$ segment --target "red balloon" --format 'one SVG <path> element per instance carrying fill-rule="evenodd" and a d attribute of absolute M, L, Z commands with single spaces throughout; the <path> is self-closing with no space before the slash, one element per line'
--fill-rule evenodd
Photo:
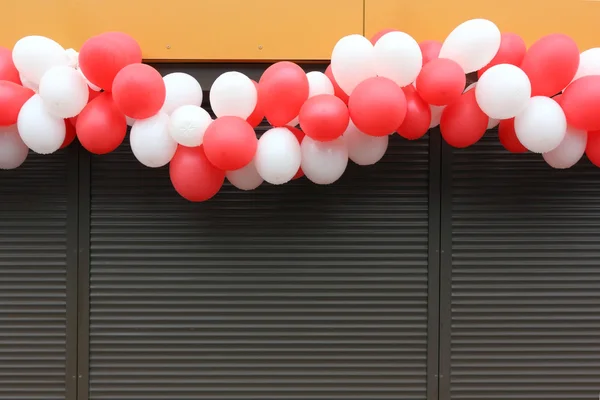
<path fill-rule="evenodd" d="M 22 86 L 22 83 L 20 79 L 20 75 L 15 66 L 12 59 L 12 51 L 4 47 L 0 47 L 0 80 L 9 81 L 17 84 Z"/>
<path fill-rule="evenodd" d="M 82 146 L 90 152 L 96 154 L 105 154 L 113 151 L 118 148 L 126 136 L 127 126 L 125 115 L 118 109 L 113 100 L 110 92 L 106 92 L 101 94 L 92 101 L 88 103 L 79 115 L 77 119 L 76 130 L 78 139 Z"/>
<path fill-rule="evenodd" d="M 532 89 L 531 96 L 552 96 L 563 90 L 571 81 L 574 77 L 577 71 L 579 64 L 579 50 L 575 41 L 566 35 L 562 34 L 552 34 L 543 37 L 534 43 L 527 51 L 520 68 L 526 73 L 530 80 Z"/>
<path fill-rule="evenodd" d="M 424 65 L 435 59 L 439 58 L 439 54 L 442 46 L 441 42 L 433 40 L 428 40 L 420 43 L 419 42 L 419 46 L 421 50 L 423 59 L 423 65 Z"/>
<path fill-rule="evenodd" d="M 300 109 L 308 97 L 309 91 L 308 79 L 303 69 L 297 65 L 291 62 L 283 61 L 274 64 L 267 68 L 260 78 L 258 95 L 266 117 L 272 126 L 278 127 L 285 125 L 294 119 L 299 113 Z"/>
<path fill-rule="evenodd" d="M 500 47 L 496 55 L 489 64 L 478 71 L 478 78 L 488 69 L 493 66 L 501 64 L 509 64 L 517 66 L 521 65 L 527 50 L 525 42 L 519 35 L 512 33 L 502 33 Z"/>
<path fill-rule="evenodd" d="M 219 169 L 209 162 L 204 150 L 204 146 L 194 147 L 188 147 L 179 145 L 175 154 L 170 163 L 169 168 L 170 178 L 173 186 L 180 196 L 192 202 L 200 202 L 208 200 L 217 194 L 224 182 L 225 176 L 225 171 Z"/>
<path fill-rule="evenodd" d="M 304 140 L 305 135 L 301 130 L 295 127 L 286 126 L 286 128 L 292 132 L 300 144 L 302 144 L 303 138 Z M 301 167 L 300 167 L 297 172 L 292 179 L 293 180 L 298 179 L 304 176 L 304 173 Z"/>
<path fill-rule="evenodd" d="M 340 87 L 335 80 L 335 79 L 333 75 L 331 65 L 329 65 L 326 70 L 325 74 L 330 80 L 331 81 L 334 88 L 334 95 L 339 98 L 346 104 L 348 104 L 349 98 L 349 97 Z"/>
<path fill-rule="evenodd" d="M 251 162 L 256 152 L 258 141 L 255 131 L 249 123 L 241 118 L 233 116 L 225 116 L 218 118 L 212 122 L 206 130 L 203 140 L 203 145 L 205 154 L 209 161 L 216 167 L 222 170 L 229 171 L 236 170 L 242 168 Z"/>
<path fill-rule="evenodd" d="M 349 122 L 349 113 L 348 108 L 344 102 L 335 96 L 327 94 L 322 94 L 310 98 L 305 102 L 300 111 L 299 116 L 300 127 L 305 134 L 313 139 L 320 141 L 330 141 L 336 139 L 342 135 L 348 126 Z"/>
<path fill-rule="evenodd" d="M 409 85 L 403 88 L 402 88 L 406 97 L 407 109 L 406 115 L 404 120 L 397 130 L 397 133 L 401 136 L 407 139 L 412 140 L 418 139 L 425 135 L 429 129 L 431 121 L 431 111 L 430 107 L 419 95 L 413 85 Z"/>
<path fill-rule="evenodd" d="M 388 29 L 384 29 L 376 33 L 370 40 L 373 45 L 375 45 L 378 40 L 383 36 L 388 33 L 397 31 L 396 29 L 386 28 Z"/>
<path fill-rule="evenodd" d="M 68 121 L 64 119 L 66 130 L 65 138 L 60 148 L 61 149 L 65 148 L 71 144 L 74 140 L 76 136 L 76 130 L 74 125 Z"/>
<path fill-rule="evenodd" d="M 253 113 L 247 118 L 247 122 L 254 128 L 258 127 L 260 125 L 264 118 L 264 113 L 262 109 L 262 107 L 259 101 L 258 100 Z M 259 87 L 258 83 L 253 80 L 253 82 L 258 94 Z"/>
<path fill-rule="evenodd" d="M 560 104 L 565 114 L 568 123 L 575 128 L 590 131 L 600 130 L 600 76 L 586 76 L 576 80 L 567 87 L 560 98 Z"/>
<path fill-rule="evenodd" d="M 142 62 L 142 51 L 138 43 L 130 36 L 124 33 L 118 32 L 107 32 L 91 38 L 86 41 L 81 48 L 78 60 L 80 69 L 88 80 L 95 85 L 107 91 L 112 89 L 113 81 L 121 69 L 128 65 Z"/>
<path fill-rule="evenodd" d="M 164 104 L 166 96 L 166 88 L 162 77 L 158 71 L 149 65 L 140 64 L 131 64 L 122 69 L 117 75 L 114 80 L 112 90 L 115 103 L 124 114 L 135 119 L 146 119 L 158 113 Z"/>
<path fill-rule="evenodd" d="M 429 104 L 438 106 L 449 105 L 460 98 L 465 88 L 466 81 L 466 77 L 461 66 L 455 62 L 449 59 L 437 58 L 424 65 L 416 81 L 417 90 L 422 99 Z"/>
<path fill-rule="evenodd" d="M 373 136 L 385 136 L 394 132 L 403 122 L 407 112 L 407 104 L 405 95 L 401 88 L 394 82 L 389 79 L 382 77 L 376 77 L 367 79 L 359 84 L 352 93 L 349 100 L 348 107 L 350 113 L 350 117 L 355 125 L 360 131 Z"/>
<path fill-rule="evenodd" d="M 523 153 L 528 151 L 521 143 L 518 139 L 515 131 L 514 124 L 514 118 L 509 119 L 500 121 L 498 129 L 498 134 L 499 140 L 503 147 L 508 151 L 512 153 Z"/>
<path fill-rule="evenodd" d="M 31 90 L 11 81 L 0 80 L 0 126 L 8 126 L 16 124 L 19 113 L 22 107 L 35 93 Z"/>
<path fill-rule="evenodd" d="M 445 141 L 450 145 L 457 148 L 464 148 L 474 144 L 482 138 L 486 131 L 489 118 L 479 107 L 476 101 L 475 94 L 475 90 L 470 90 L 465 93 L 456 101 L 446 107 L 442 114 L 440 125 L 441 134 Z"/>
<path fill-rule="evenodd" d="M 588 132 L 588 136 L 586 150 L 586 154 L 588 158 L 595 166 L 600 167 L 600 131 L 592 131 Z"/>

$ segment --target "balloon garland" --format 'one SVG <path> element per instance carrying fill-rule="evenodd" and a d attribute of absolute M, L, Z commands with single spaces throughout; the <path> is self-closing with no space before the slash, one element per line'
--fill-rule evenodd
<path fill-rule="evenodd" d="M 83 147 L 93 154 L 107 154 L 121 146 L 129 124 L 131 151 L 142 164 L 153 169 L 168 165 L 174 190 L 190 201 L 207 201 L 219 191 L 226 178 L 240 190 L 254 190 L 265 181 L 276 186 L 304 176 L 316 184 L 331 184 L 343 175 L 349 160 L 362 166 L 377 163 L 387 151 L 389 135 L 395 132 L 409 140 L 417 140 L 438 124 L 443 140 L 460 149 L 477 143 L 488 129 L 498 126 L 499 141 L 510 153 L 538 152 L 552 168 L 570 168 L 585 154 L 598 167 L 600 161 L 600 47 L 580 52 L 574 40 L 563 34 L 546 35 L 527 49 L 524 40 L 515 33 L 502 33 L 490 20 L 474 19 L 461 23 L 443 42 L 427 41 L 418 44 L 409 34 L 391 29 L 378 32 L 371 40 L 356 34 L 341 38 L 332 50 L 331 64 L 325 72 L 305 72 L 298 65 L 283 60 L 268 67 L 257 83 L 236 70 L 220 75 L 210 89 L 210 105 L 216 116 L 214 120 L 201 106 L 204 94 L 198 81 L 186 73 L 173 73 L 163 77 L 154 68 L 142 63 L 142 49 L 131 36 L 120 32 L 103 33 L 86 41 L 78 53 L 42 36 L 23 37 L 11 50 L 0 47 L 0 169 L 18 168 L 25 160 L 29 151 L 48 155 L 71 144 L 76 136 Z M 272 127 L 258 139 L 254 130 L 265 117 Z M 476 73 L 479 81 L 466 88 L 466 74 Z"/>

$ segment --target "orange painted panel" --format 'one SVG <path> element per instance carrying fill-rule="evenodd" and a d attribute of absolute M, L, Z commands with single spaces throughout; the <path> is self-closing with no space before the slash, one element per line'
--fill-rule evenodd
<path fill-rule="evenodd" d="M 566 33 L 576 40 L 581 50 L 600 46 L 600 2 L 592 0 L 458 0 L 454 1 L 442 0 L 365 0 L 365 34 L 369 36 L 384 28 L 396 28 L 410 34 L 418 41 L 429 39 L 443 40 L 458 24 L 472 18 L 484 18 L 492 20 L 504 32 L 513 32 L 521 35 L 529 45 L 543 35 L 553 33 Z"/>
<path fill-rule="evenodd" d="M 5 2 L 0 13 L 0 45 L 10 47 L 21 37 L 34 34 L 49 36 L 67 47 L 79 48 L 88 37 L 108 30 L 119 30 L 130 34 L 140 41 L 146 60 L 320 60 L 329 59 L 333 47 L 339 38 L 347 34 L 363 32 L 363 0 L 164 0 L 17 0 Z"/>

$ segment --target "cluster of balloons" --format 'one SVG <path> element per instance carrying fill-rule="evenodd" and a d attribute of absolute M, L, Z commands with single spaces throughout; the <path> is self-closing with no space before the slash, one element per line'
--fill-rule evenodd
<path fill-rule="evenodd" d="M 432 41 L 416 42 L 409 34 L 388 28 L 369 39 L 357 34 L 344 37 L 333 48 L 330 65 L 325 72 L 306 72 L 294 63 L 283 61 L 271 65 L 257 82 L 234 70 L 220 75 L 210 89 L 209 98 L 215 119 L 203 108 L 203 89 L 195 78 L 182 72 L 162 76 L 154 68 L 142 63 L 142 49 L 132 37 L 120 32 L 104 33 L 86 40 L 79 53 L 43 36 L 29 36 L 18 41 L 12 50 L 0 49 L 0 169 L 16 168 L 24 162 L 29 151 L 47 155 L 69 145 L 77 137 L 83 147 L 95 155 L 113 152 L 126 138 L 127 126 L 131 126 L 130 141 L 133 154 L 145 167 L 158 168 L 169 164 L 170 178 L 177 193 L 191 201 L 207 201 L 218 192 L 226 179 L 241 190 L 253 190 L 265 181 L 276 186 L 304 176 L 316 184 L 331 184 L 342 176 L 350 160 L 362 166 L 377 163 L 387 151 L 389 135 L 395 132 L 410 141 L 420 138 L 437 125 L 445 142 L 460 149 L 474 144 L 490 129 L 499 125 L 499 140 L 509 152 L 536 152 L 553 168 L 570 168 L 585 154 L 600 167 L 600 58 L 600 47 L 580 52 L 574 40 L 563 34 L 546 35 L 528 48 L 522 38 L 513 33 L 503 33 L 488 19 L 472 19 L 457 26 L 443 42 Z M 272 127 L 258 139 L 254 130 L 265 118 Z M 479 81 L 465 88 L 468 74 L 476 73 Z"/>

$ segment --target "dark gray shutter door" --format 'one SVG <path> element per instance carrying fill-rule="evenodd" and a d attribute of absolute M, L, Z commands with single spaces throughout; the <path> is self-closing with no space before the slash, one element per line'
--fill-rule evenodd
<path fill-rule="evenodd" d="M 495 134 L 489 134 L 480 143 L 466 150 L 454 150 L 452 181 L 452 267 L 451 296 L 452 318 L 451 341 L 451 398 L 455 400 L 518 399 L 559 399 L 570 400 L 598 398 L 600 387 L 600 178 L 600 171 L 584 159 L 573 169 L 558 171 L 547 166 L 539 154 L 510 154 L 502 148 Z"/>
<path fill-rule="evenodd" d="M 90 396 L 91 400 L 278 399 L 425 399 L 426 389 L 426 367 L 428 216 L 428 139 L 410 143 L 396 136 L 385 160 L 372 168 L 351 165 L 341 182 L 322 188 L 304 179 L 277 187 L 266 184 L 255 192 L 241 192 L 228 185 L 208 203 L 192 204 L 179 197 L 171 186 L 167 168 L 149 169 L 138 164 L 126 143 L 116 153 L 92 159 L 91 194 L 91 263 Z"/>
<path fill-rule="evenodd" d="M 65 150 L 49 156 L 39 156 L 32 153 L 19 169 L 7 171 L 0 169 L 0 400 L 65 400 L 66 333 L 67 183 L 67 167 Z"/>

